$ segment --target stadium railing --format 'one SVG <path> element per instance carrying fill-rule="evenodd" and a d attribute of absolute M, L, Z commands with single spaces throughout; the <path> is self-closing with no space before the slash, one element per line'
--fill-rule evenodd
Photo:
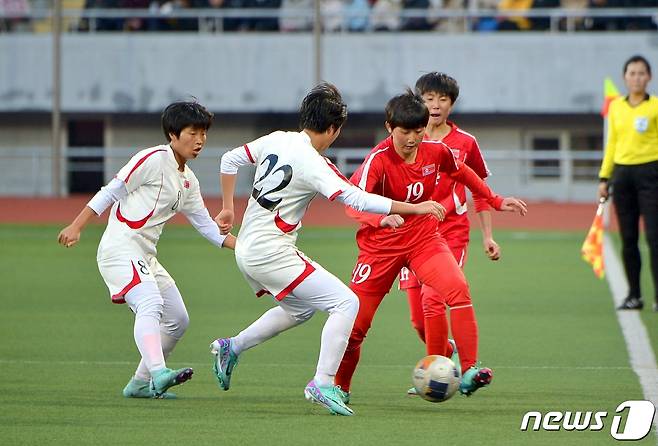
<path fill-rule="evenodd" d="M 531 19 L 546 19 L 550 22 L 547 31 L 555 32 L 564 31 L 575 31 L 577 21 L 585 19 L 621 19 L 638 18 L 653 19 L 654 26 L 658 21 L 658 10 L 654 8 L 603 8 L 583 9 L 561 8 L 540 8 L 524 10 L 468 9 L 404 9 L 394 15 L 403 19 L 426 19 L 430 21 L 437 21 L 446 19 L 464 21 L 463 32 L 477 32 L 473 25 L 477 20 L 504 17 L 523 17 Z M 99 8 L 81 9 L 70 8 L 62 10 L 62 17 L 65 22 L 70 24 L 83 19 L 89 24 L 83 31 L 96 31 L 98 19 L 120 19 L 137 18 L 158 20 L 177 19 L 197 19 L 199 31 L 221 31 L 221 26 L 208 26 L 209 21 L 218 24 L 225 18 L 272 19 L 301 19 L 313 22 L 315 18 L 314 9 L 308 9 L 210 8 L 196 8 L 165 10 L 157 9 L 103 9 Z M 40 22 L 49 22 L 52 18 L 53 13 L 51 9 L 33 9 L 26 11 L 5 11 L 0 8 L 0 20 L 20 20 Z M 322 12 L 321 20 L 335 18 L 343 19 L 349 16 L 344 12 Z M 368 18 L 369 14 L 358 14 L 350 13 L 349 18 Z M 77 32 L 78 27 L 70 26 L 64 31 Z M 369 32 L 374 31 L 369 25 L 363 31 Z M 337 31 L 349 32 L 345 26 Z M 301 33 L 313 29 L 300 29 Z M 46 31 L 47 27 L 41 29 Z"/>

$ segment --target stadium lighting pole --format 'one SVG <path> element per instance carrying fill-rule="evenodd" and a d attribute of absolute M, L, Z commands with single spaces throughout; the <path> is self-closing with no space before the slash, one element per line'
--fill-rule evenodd
<path fill-rule="evenodd" d="M 61 0 L 53 0 L 52 31 L 53 44 L 52 81 L 52 102 L 51 125 L 52 147 L 52 174 L 53 178 L 52 182 L 54 197 L 60 197 L 62 193 L 61 184 L 61 29 L 62 9 Z"/>
<path fill-rule="evenodd" d="M 322 80 L 322 28 L 321 13 L 320 0 L 314 0 L 314 22 L 313 31 L 314 53 L 313 55 L 314 59 L 314 71 L 315 85 L 319 84 Z"/>

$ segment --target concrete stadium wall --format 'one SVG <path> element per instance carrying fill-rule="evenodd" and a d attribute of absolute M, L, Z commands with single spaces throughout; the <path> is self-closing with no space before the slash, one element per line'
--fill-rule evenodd
<path fill-rule="evenodd" d="M 458 78 L 464 91 L 456 110 L 465 113 L 592 113 L 598 111 L 602 102 L 602 81 L 608 75 L 621 85 L 621 65 L 631 54 L 642 53 L 651 60 L 658 60 L 658 35 L 650 33 L 576 33 L 572 34 L 520 33 L 449 35 L 435 33 L 327 34 L 323 40 L 323 78 L 335 83 L 343 92 L 352 111 L 359 112 L 379 111 L 387 99 L 415 81 L 420 74 L 436 70 L 446 71 Z M 238 112 L 294 112 L 304 94 L 313 84 L 313 43 L 310 34 L 126 34 L 68 34 L 63 37 L 63 109 L 69 112 L 158 112 L 171 100 L 194 96 L 215 111 Z M 51 81 L 52 45 L 48 35 L 0 34 L 0 111 L 48 111 L 51 106 L 52 85 Z"/>

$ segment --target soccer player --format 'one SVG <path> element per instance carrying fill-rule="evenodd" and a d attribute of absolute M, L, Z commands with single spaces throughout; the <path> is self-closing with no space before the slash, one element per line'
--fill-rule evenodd
<path fill-rule="evenodd" d="M 428 218 L 443 218 L 443 208 L 433 201 L 407 203 L 364 192 L 349 182 L 323 154 L 336 139 L 347 116 L 347 109 L 336 86 L 323 82 L 311 90 L 303 100 L 300 109 L 300 132 L 277 131 L 226 153 L 221 159 L 221 180 L 223 195 L 223 209 L 216 218 L 223 234 L 231 229 L 234 218 L 234 189 L 238 167 L 251 164 L 256 166 L 253 188 L 237 239 L 235 255 L 238 267 L 257 296 L 270 294 L 277 305 L 234 337 L 216 339 L 210 346 L 214 358 L 213 365 L 220 387 L 228 391 L 232 374 L 241 353 L 311 318 L 316 311 L 327 311 L 329 315 L 322 332 L 319 358 L 315 375 L 305 387 L 306 398 L 327 408 L 330 412 L 348 416 L 354 413 L 344 404 L 334 385 L 334 376 L 344 352 L 360 304 L 354 293 L 336 277 L 308 258 L 296 246 L 297 232 L 301 226 L 301 221 L 312 199 L 319 193 L 330 200 L 337 200 L 358 210 L 383 214 L 432 214 Z"/>
<path fill-rule="evenodd" d="M 476 140 L 472 135 L 463 131 L 448 119 L 459 93 L 459 86 L 455 79 L 443 73 L 433 72 L 422 76 L 416 81 L 415 90 L 423 99 L 430 113 L 428 125 L 425 131 L 425 141 L 441 141 L 449 146 L 455 157 L 473 170 L 483 180 L 490 174 Z M 459 266 L 462 270 L 467 258 L 470 224 L 467 213 L 465 186 L 448 176 L 439 178 L 433 199 L 441 203 L 446 208 L 446 217 L 438 228 Z M 400 289 L 406 290 L 410 309 L 411 321 L 421 340 L 425 342 L 425 328 L 422 304 L 422 294 L 435 293 L 430 286 L 421 286 L 413 272 L 405 268 L 400 273 Z M 485 199 L 474 193 L 475 209 L 479 218 L 485 254 L 493 261 L 500 259 L 500 249 L 497 243 L 493 240 L 490 208 Z M 445 306 L 439 306 L 439 333 L 448 348 L 440 355 L 450 357 L 453 353 L 452 345 L 448 343 L 448 324 L 445 313 Z M 441 300 L 441 296 L 436 296 L 430 300 Z M 409 393 L 414 394 L 416 389 L 410 388 Z"/>
<path fill-rule="evenodd" d="M 61 231 L 58 238 L 60 244 L 70 248 L 79 241 L 82 230 L 90 220 L 112 206 L 106 229 L 98 246 L 97 259 L 100 272 L 109 290 L 112 302 L 119 304 L 127 303 L 135 315 L 134 338 L 142 358 L 133 376 L 122 392 L 127 398 L 174 398 L 174 394 L 166 392 L 170 387 L 183 383 L 192 377 L 193 371 L 190 367 L 173 370 L 166 367 L 165 360 L 185 332 L 189 321 L 188 314 L 180 293 L 173 279 L 156 258 L 156 246 L 165 223 L 178 212 L 182 212 L 202 235 L 217 247 L 235 248 L 235 236 L 221 234 L 217 225 L 210 216 L 201 197 L 198 180 L 186 162 L 197 157 L 204 147 L 213 115 L 197 102 L 175 102 L 166 107 L 162 114 L 162 128 L 168 143 L 140 151 L 118 172 L 116 176 L 93 197 L 71 224 Z"/>
<path fill-rule="evenodd" d="M 390 288 L 402 267 L 408 267 L 415 272 L 420 281 L 437 291 L 422 302 L 424 319 L 427 355 L 440 354 L 445 351 L 445 340 L 439 337 L 440 307 L 447 303 L 452 309 L 451 325 L 464 373 L 460 389 L 464 393 L 469 394 L 486 383 L 487 378 L 475 364 L 477 360 L 477 325 L 467 283 L 446 242 L 437 231 L 437 221 L 423 216 L 412 216 L 405 220 L 399 215 L 370 215 L 354 212 L 348 209 L 348 213 L 362 223 L 357 235 L 359 254 L 352 278 L 351 288 L 359 297 L 360 307 L 336 380 L 343 401 L 349 401 L 350 384 L 360 356 L 360 348 L 379 305 Z M 391 135 L 373 149 L 350 180 L 367 191 L 410 202 L 424 201 L 433 196 L 438 174 L 449 176 L 462 183 L 481 196 L 497 210 L 526 212 L 526 205 L 518 199 L 495 196 L 474 171 L 456 158 L 443 142 L 422 141 L 429 118 L 429 111 L 420 97 L 409 90 L 404 94 L 394 97 L 386 105 L 386 127 Z M 437 294 L 442 300 L 433 300 Z"/>

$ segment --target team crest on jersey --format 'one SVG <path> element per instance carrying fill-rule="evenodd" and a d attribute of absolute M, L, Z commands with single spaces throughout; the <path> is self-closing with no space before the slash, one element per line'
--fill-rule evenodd
<path fill-rule="evenodd" d="M 427 176 L 433 174 L 435 171 L 435 166 L 436 165 L 433 164 L 429 165 L 422 167 L 422 174 L 423 176 Z"/>
<path fill-rule="evenodd" d="M 190 184 L 189 180 L 185 180 L 183 186 L 184 184 L 184 188 L 189 189 L 190 185 Z"/>

